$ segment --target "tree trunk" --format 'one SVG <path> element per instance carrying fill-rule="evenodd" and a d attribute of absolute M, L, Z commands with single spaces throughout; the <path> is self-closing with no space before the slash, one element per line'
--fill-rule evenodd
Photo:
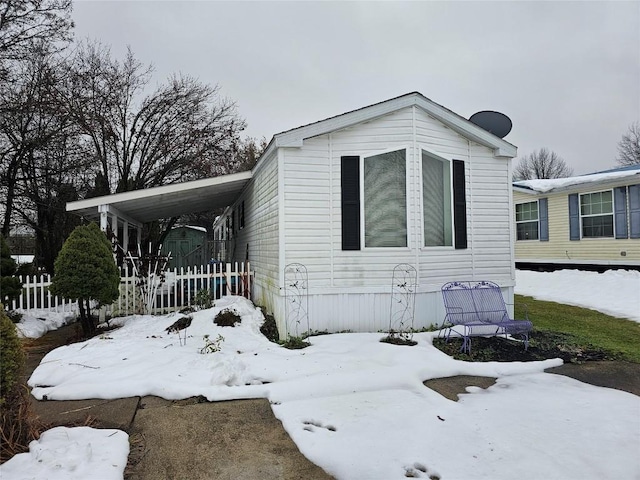
<path fill-rule="evenodd" d="M 95 335 L 96 327 L 91 314 L 90 300 L 86 298 L 86 305 L 87 323 L 90 335 L 91 336 Z"/>
<path fill-rule="evenodd" d="M 87 299 L 78 299 L 78 303 L 80 314 L 80 319 L 83 333 L 86 338 L 91 338 L 95 332 L 95 327 L 92 320 L 91 315 L 89 300 Z"/>

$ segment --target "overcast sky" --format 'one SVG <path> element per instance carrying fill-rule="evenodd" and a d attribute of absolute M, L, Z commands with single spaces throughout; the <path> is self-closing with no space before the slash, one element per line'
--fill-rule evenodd
<path fill-rule="evenodd" d="M 236 101 L 239 113 L 247 122 L 246 135 L 270 140 L 274 134 L 416 90 L 467 119 L 479 110 L 496 110 L 509 115 L 515 127 L 505 139 L 517 146 L 520 157 L 544 146 L 558 153 L 577 174 L 616 167 L 617 144 L 632 122 L 640 121 L 640 2 L 268 2 L 187 2 L 183 1 L 105 2 L 75 1 L 76 38 L 91 37 L 111 46 L 113 56 L 121 58 L 129 45 L 139 60 L 155 65 L 154 81 L 158 84 L 177 71 L 220 86 L 224 95 Z"/>

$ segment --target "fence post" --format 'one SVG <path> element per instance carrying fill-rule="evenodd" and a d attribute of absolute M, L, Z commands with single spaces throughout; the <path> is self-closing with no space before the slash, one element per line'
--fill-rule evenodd
<path fill-rule="evenodd" d="M 225 280 L 226 288 L 225 295 L 230 295 L 231 285 L 231 277 L 230 273 L 231 269 L 231 263 L 226 263 L 225 276 Z"/>
<path fill-rule="evenodd" d="M 247 297 L 250 301 L 251 299 L 251 281 L 252 283 L 251 274 L 250 263 L 251 262 L 247 261 L 246 266 L 246 281 Z"/>

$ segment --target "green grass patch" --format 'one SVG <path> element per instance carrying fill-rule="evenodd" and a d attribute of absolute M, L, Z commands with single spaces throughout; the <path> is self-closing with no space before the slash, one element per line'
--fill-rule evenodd
<path fill-rule="evenodd" d="M 535 329 L 531 336 L 535 338 L 535 331 L 559 333 L 570 335 L 573 341 L 581 345 L 598 348 L 609 352 L 617 358 L 633 362 L 640 363 L 640 325 L 636 322 L 609 316 L 598 311 L 546 301 L 536 300 L 531 297 L 515 295 L 515 318 L 523 319 L 525 315 L 525 309 L 523 305 L 526 304 L 529 318 L 533 323 Z"/>

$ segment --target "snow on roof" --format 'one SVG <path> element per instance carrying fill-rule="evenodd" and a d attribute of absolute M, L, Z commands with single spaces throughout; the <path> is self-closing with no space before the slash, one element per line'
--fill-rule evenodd
<path fill-rule="evenodd" d="M 603 183 L 609 181 L 630 178 L 634 176 L 640 176 L 640 164 L 633 168 L 627 168 L 617 169 L 602 173 L 587 174 L 580 176 L 555 179 L 546 179 L 524 180 L 513 182 L 513 186 L 532 190 L 536 192 L 543 193 L 579 185 L 593 183 Z"/>
<path fill-rule="evenodd" d="M 20 264 L 32 263 L 34 260 L 34 255 L 11 255 L 11 256 L 17 264 L 22 265 Z"/>
<path fill-rule="evenodd" d="M 173 228 L 175 229 L 180 228 L 187 228 L 203 232 L 205 232 L 208 230 L 204 227 L 191 225 L 177 225 Z"/>

